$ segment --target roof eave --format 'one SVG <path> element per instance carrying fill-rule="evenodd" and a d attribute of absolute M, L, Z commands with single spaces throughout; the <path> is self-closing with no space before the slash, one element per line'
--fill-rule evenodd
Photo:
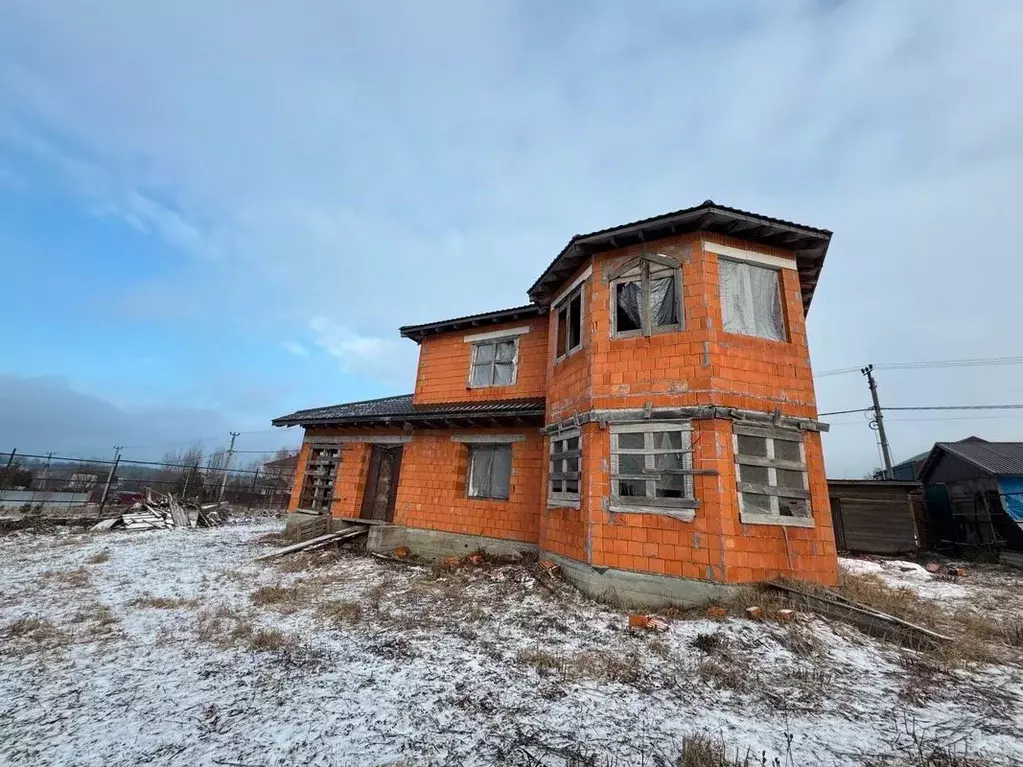
<path fill-rule="evenodd" d="M 419 343 L 427 336 L 447 332 L 453 332 L 473 329 L 478 327 L 540 316 L 544 311 L 543 307 L 534 304 L 530 304 L 519 307 L 429 323 L 400 327 L 399 332 L 401 336 Z"/>
<path fill-rule="evenodd" d="M 756 242 L 793 251 L 796 257 L 803 297 L 804 311 L 808 310 L 832 235 L 830 231 L 759 216 L 717 205 L 705 205 L 585 235 L 575 235 L 528 291 L 531 300 L 539 304 L 548 302 L 562 282 L 579 268 L 585 259 L 599 252 L 656 240 L 675 235 L 704 231 Z"/>
<path fill-rule="evenodd" d="M 304 427 L 331 426 L 361 426 L 377 428 L 401 426 L 407 423 L 440 422 L 449 425 L 477 426 L 490 421 L 505 421 L 542 419 L 546 413 L 542 407 L 528 410 L 486 413 L 428 412 L 396 416 L 365 416 L 346 418 L 302 419 L 276 419 L 271 423 L 275 426 L 300 426 Z"/>

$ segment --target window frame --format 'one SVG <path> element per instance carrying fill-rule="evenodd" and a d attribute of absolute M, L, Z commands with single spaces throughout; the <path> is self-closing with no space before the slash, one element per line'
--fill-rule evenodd
<path fill-rule="evenodd" d="M 508 336 L 484 339 L 471 342 L 471 346 L 467 387 L 471 389 L 494 388 L 501 388 L 516 385 L 520 357 L 519 334 L 513 335 L 509 334 Z M 511 382 L 506 384 L 493 382 L 495 378 L 497 359 L 497 346 L 504 343 L 514 343 L 514 353 L 512 361 L 512 373 Z M 494 358 L 489 362 L 491 383 L 482 384 L 473 382 L 474 372 L 477 365 L 477 359 L 478 349 L 483 346 L 494 346 Z"/>
<path fill-rule="evenodd" d="M 335 488 L 339 468 L 342 462 L 341 445 L 337 444 L 310 444 L 308 456 L 303 469 L 302 485 L 299 497 L 299 508 L 329 514 L 333 505 Z"/>
<path fill-rule="evenodd" d="M 744 524 L 763 524 L 802 527 L 814 527 L 813 510 L 809 487 L 804 434 L 800 431 L 735 424 L 732 440 L 734 456 L 735 478 L 740 520 Z M 739 437 L 764 438 L 766 456 L 739 453 Z M 793 461 L 777 458 L 775 454 L 775 440 L 799 444 L 799 461 Z M 778 485 L 777 478 L 777 469 L 800 472 L 804 484 L 802 489 Z M 766 468 L 768 473 L 768 484 L 744 481 L 742 475 L 743 465 L 751 467 Z M 770 499 L 771 512 L 747 509 L 744 493 L 766 496 Z M 805 502 L 802 514 L 781 515 L 781 499 L 798 499 Z"/>
<path fill-rule="evenodd" d="M 474 442 L 467 443 L 468 451 L 468 462 L 466 478 L 466 497 L 472 500 L 493 501 L 506 501 L 510 500 L 514 453 L 511 442 Z M 479 495 L 473 494 L 473 478 L 474 456 L 486 452 L 491 452 L 495 454 L 506 451 L 508 455 L 508 494 L 504 496 L 486 495 Z M 492 460 L 491 465 L 491 487 L 493 483 L 492 473 L 494 464 Z"/>
<path fill-rule="evenodd" d="M 571 427 L 559 431 L 549 436 L 547 492 L 547 507 L 561 507 L 580 508 L 582 471 L 582 437 L 580 428 Z M 566 442 L 571 439 L 577 439 L 577 447 L 573 449 L 564 448 L 560 450 L 556 450 L 557 443 Z M 565 483 L 575 479 L 577 489 L 574 493 L 564 490 Z M 575 472 L 568 471 L 567 464 L 573 458 L 577 459 L 577 468 Z M 561 490 L 554 491 L 554 482 L 561 482 Z M 558 471 L 554 470 L 556 461 L 561 464 Z"/>
<path fill-rule="evenodd" d="M 555 321 L 554 326 L 555 365 L 582 349 L 584 344 L 584 329 L 583 316 L 585 312 L 584 282 L 566 293 L 552 308 Z M 579 327 L 578 334 L 578 345 L 570 346 L 571 336 L 571 304 L 575 297 L 579 297 L 578 322 Z M 562 324 L 561 314 L 564 309 L 566 316 L 565 324 L 566 328 L 566 347 L 563 353 L 559 352 L 559 341 Z"/>
<path fill-rule="evenodd" d="M 693 468 L 693 429 L 691 420 L 672 420 L 668 421 L 647 421 L 635 423 L 612 424 L 609 429 L 610 451 L 610 489 L 609 510 L 613 512 L 658 514 L 671 516 L 686 521 L 692 521 L 701 502 L 695 497 L 695 484 L 693 477 L 701 472 Z M 656 498 L 656 485 L 662 472 L 658 472 L 654 464 L 656 455 L 684 453 L 683 468 L 669 472 L 683 475 L 686 479 L 684 487 L 688 496 L 681 498 Z M 678 431 L 684 434 L 682 449 L 660 448 L 653 447 L 653 434 Z M 644 468 L 641 475 L 621 474 L 619 468 L 621 455 L 644 455 Z M 637 480 L 646 482 L 645 496 L 620 496 L 619 491 L 619 481 Z M 644 434 L 644 448 L 619 448 L 619 437 L 623 434 Z M 649 495 L 652 486 L 654 495 Z"/>
<path fill-rule="evenodd" d="M 786 315 L 783 282 L 783 269 L 777 266 L 736 258 L 718 255 L 718 296 L 722 319 L 722 330 L 727 333 L 774 343 L 789 343 L 791 339 Z M 782 338 L 776 339 L 754 333 L 744 333 L 739 331 L 726 329 L 725 304 L 723 293 L 724 282 L 721 273 L 721 265 L 725 262 L 738 265 L 748 269 L 758 269 L 774 273 L 776 278 L 777 288 L 777 294 L 781 316 L 781 332 Z M 751 311 L 755 305 L 751 290 L 748 295 Z"/>
<path fill-rule="evenodd" d="M 685 329 L 683 282 L 681 263 L 661 255 L 645 254 L 625 263 L 612 274 L 609 282 L 611 310 L 611 334 L 613 338 L 648 337 L 655 333 L 679 332 Z M 662 272 L 668 272 L 674 283 L 676 323 L 655 326 L 652 321 L 652 313 L 650 305 L 650 284 L 652 280 L 662 279 Z M 640 303 L 641 327 L 636 329 L 618 330 L 618 307 L 617 303 L 619 286 L 640 281 L 641 287 L 641 299 Z M 640 270 L 638 277 L 628 274 L 636 269 Z M 652 268 L 658 270 L 657 274 L 651 275 Z"/>

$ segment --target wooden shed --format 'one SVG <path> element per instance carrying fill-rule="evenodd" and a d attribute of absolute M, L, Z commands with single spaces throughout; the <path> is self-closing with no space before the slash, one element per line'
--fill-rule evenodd
<path fill-rule="evenodd" d="M 827 479 L 837 548 L 841 550 L 871 553 L 891 553 L 914 552 L 920 549 L 923 541 L 919 522 L 923 520 L 920 483 L 914 481 Z"/>

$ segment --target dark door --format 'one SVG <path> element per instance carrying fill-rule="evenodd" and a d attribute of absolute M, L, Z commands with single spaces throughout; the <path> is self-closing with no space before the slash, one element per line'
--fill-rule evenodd
<path fill-rule="evenodd" d="M 402 446 L 373 445 L 371 455 L 367 483 L 360 518 L 388 522 L 393 520 L 394 508 L 402 455 Z"/>
<path fill-rule="evenodd" d="M 844 523 L 840 499 L 836 497 L 830 497 L 830 502 L 833 521 L 833 527 L 836 544 L 836 548 L 840 551 L 847 550 L 847 545 L 845 537 Z"/>

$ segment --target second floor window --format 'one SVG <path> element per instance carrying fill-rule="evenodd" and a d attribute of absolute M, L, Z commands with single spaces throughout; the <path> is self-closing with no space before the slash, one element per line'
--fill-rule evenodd
<path fill-rule="evenodd" d="M 470 381 L 470 387 L 508 386 L 515 383 L 518 345 L 517 338 L 479 342 L 473 345 Z"/>
<path fill-rule="evenodd" d="M 557 331 L 556 344 L 556 359 L 561 359 L 582 346 L 582 287 L 580 286 L 556 306 Z"/>
<path fill-rule="evenodd" d="M 652 262 L 647 258 L 641 258 L 638 263 L 617 276 L 613 284 L 614 310 L 612 320 L 614 334 L 618 336 L 629 335 L 648 335 L 654 331 L 681 329 L 679 269 L 659 262 Z"/>
<path fill-rule="evenodd" d="M 724 331 L 733 333 L 780 341 L 786 340 L 781 298 L 779 274 L 777 270 L 748 263 L 719 259 L 720 294 Z"/>

